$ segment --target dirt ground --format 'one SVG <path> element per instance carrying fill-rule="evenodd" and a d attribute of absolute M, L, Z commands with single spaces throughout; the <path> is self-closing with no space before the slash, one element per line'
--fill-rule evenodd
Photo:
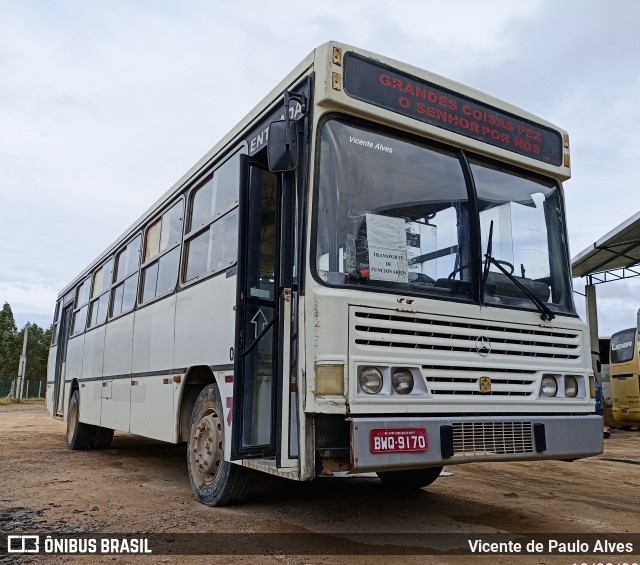
<path fill-rule="evenodd" d="M 500 532 L 539 533 L 640 533 L 640 432 L 614 431 L 601 456 L 574 462 L 495 463 L 448 467 L 451 476 L 441 476 L 433 485 L 416 493 L 402 494 L 387 491 L 376 478 L 319 479 L 304 484 L 269 476 L 260 476 L 250 497 L 242 507 L 210 508 L 200 505 L 192 498 L 186 469 L 185 448 L 117 432 L 111 449 L 99 452 L 71 452 L 65 445 L 65 424 L 48 416 L 42 405 L 0 406 L 0 533 L 24 532 L 30 528 L 45 532 L 112 533 L 152 532 L 223 533 L 239 536 L 238 553 L 242 553 L 242 533 L 319 533 L 333 535 L 362 532 L 391 536 L 397 533 L 483 534 Z M 213 555 L 209 556 L 94 556 L 90 557 L 46 556 L 30 557 L 32 563 L 141 563 L 391 563 L 582 563 L 586 558 L 571 556 L 499 556 L 253 555 Z M 613 560 L 611 556 L 601 556 L 589 562 L 640 562 L 640 555 Z M 12 563 L 13 557 L 0 555 L 0 563 Z"/>

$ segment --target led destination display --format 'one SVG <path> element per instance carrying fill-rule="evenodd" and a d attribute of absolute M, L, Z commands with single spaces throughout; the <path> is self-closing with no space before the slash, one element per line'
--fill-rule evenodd
<path fill-rule="evenodd" d="M 450 131 L 554 165 L 562 164 L 562 139 L 559 132 L 541 125 L 499 110 L 481 102 L 414 77 L 352 53 L 345 55 L 344 90 L 349 96 Z"/>

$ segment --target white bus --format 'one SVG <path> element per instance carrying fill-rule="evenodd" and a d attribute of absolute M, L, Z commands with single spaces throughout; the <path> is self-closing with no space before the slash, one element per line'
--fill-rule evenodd
<path fill-rule="evenodd" d="M 376 472 L 388 486 L 419 489 L 435 481 L 443 466 L 470 462 L 581 458 L 602 452 L 602 424 L 594 409 L 589 335 L 573 304 L 562 182 L 570 177 L 568 136 L 564 131 L 509 104 L 426 71 L 332 41 L 317 48 L 236 127 L 58 295 L 49 363 L 47 406 L 54 417 L 66 419 L 70 449 L 101 449 L 110 446 L 114 429 L 187 446 L 189 478 L 197 500 L 213 506 L 239 502 L 248 494 L 256 470 L 300 481 L 341 472 Z"/>

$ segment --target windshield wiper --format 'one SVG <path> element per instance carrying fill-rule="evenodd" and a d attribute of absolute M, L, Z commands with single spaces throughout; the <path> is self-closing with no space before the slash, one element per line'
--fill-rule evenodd
<path fill-rule="evenodd" d="M 484 304 L 485 300 L 484 299 L 485 295 L 486 283 L 488 278 L 489 270 L 491 263 L 493 227 L 493 221 L 491 219 L 486 252 L 484 256 L 485 260 L 482 274 L 482 278 L 480 298 L 481 304 Z"/>
<path fill-rule="evenodd" d="M 488 277 L 491 264 L 495 266 L 529 298 L 534 304 L 541 314 L 541 320 L 552 320 L 556 317 L 551 310 L 530 290 L 523 285 L 514 275 L 506 270 L 492 255 L 493 220 L 491 220 L 487 246 L 487 250 L 484 256 L 485 260 L 482 276 L 481 297 L 481 303 L 484 304 L 484 300 Z"/>

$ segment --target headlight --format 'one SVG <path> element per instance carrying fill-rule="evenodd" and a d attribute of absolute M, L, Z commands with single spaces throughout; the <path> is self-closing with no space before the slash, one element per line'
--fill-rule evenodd
<path fill-rule="evenodd" d="M 377 368 L 369 367 L 361 369 L 359 376 L 359 385 L 364 392 L 368 394 L 376 394 L 380 392 L 382 388 L 383 381 L 381 372 Z"/>
<path fill-rule="evenodd" d="M 544 396 L 551 397 L 555 397 L 557 393 L 557 382 L 555 377 L 551 375 L 545 375 L 542 379 L 541 391 Z"/>
<path fill-rule="evenodd" d="M 392 376 L 392 386 L 394 390 L 397 394 L 402 394 L 404 395 L 409 394 L 412 392 L 414 385 L 414 381 L 412 373 L 407 369 L 394 369 Z"/>
<path fill-rule="evenodd" d="M 575 377 L 570 375 L 565 375 L 564 381 L 565 391 L 565 396 L 571 398 L 575 398 L 578 393 L 578 385 L 577 381 Z"/>

